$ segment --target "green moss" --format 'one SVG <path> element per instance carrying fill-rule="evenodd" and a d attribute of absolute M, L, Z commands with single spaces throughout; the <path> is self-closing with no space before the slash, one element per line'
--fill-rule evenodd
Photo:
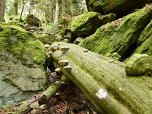
<path fill-rule="evenodd" d="M 0 23 L 0 51 L 5 50 L 6 50 L 10 53 L 12 53 L 20 59 L 24 61 L 27 61 L 27 58 L 25 57 L 23 57 L 23 55 L 27 55 L 29 57 L 35 62 L 38 64 L 44 65 L 45 63 L 45 52 L 47 51 L 44 47 L 43 45 L 36 37 L 33 33 L 25 31 L 25 30 L 20 27 L 14 25 L 4 24 Z"/>
<path fill-rule="evenodd" d="M 107 55 L 108 53 L 112 53 L 117 52 L 122 58 L 126 58 L 129 50 L 132 46 L 132 45 L 136 45 L 136 43 L 140 34 L 150 21 L 152 17 L 152 6 L 148 5 L 149 6 L 145 7 L 137 12 L 133 13 L 129 15 L 118 25 L 117 24 L 117 19 L 115 22 L 104 25 L 97 29 L 97 30 L 93 35 L 86 38 L 78 45 L 84 47 L 90 50 L 100 54 Z"/>
<path fill-rule="evenodd" d="M 89 13 L 85 13 L 77 17 L 77 19 L 74 19 L 72 22 L 71 26 L 71 30 L 74 31 L 76 29 L 80 29 L 78 28 L 84 25 L 84 24 L 93 18 L 99 15 L 99 13 L 95 12 L 87 12 Z M 89 27 L 89 26 L 88 25 L 88 27 Z"/>
<path fill-rule="evenodd" d="M 39 36 L 38 38 L 43 44 L 47 44 L 51 45 L 52 43 L 56 41 L 56 39 L 55 35 L 42 35 L 44 36 Z"/>

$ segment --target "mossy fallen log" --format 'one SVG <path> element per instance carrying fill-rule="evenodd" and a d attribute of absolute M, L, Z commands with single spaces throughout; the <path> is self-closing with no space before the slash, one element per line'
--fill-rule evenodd
<path fill-rule="evenodd" d="M 109 114 L 142 114 L 146 113 L 148 114 L 152 113 L 152 94 L 149 88 L 148 88 L 152 83 L 152 79 L 150 79 L 151 81 L 150 82 L 146 82 L 147 76 L 143 81 L 143 77 L 130 77 L 126 75 L 125 70 L 125 64 L 113 59 L 108 58 L 90 51 L 85 51 L 87 50 L 83 48 L 73 44 L 70 44 L 62 42 L 55 42 L 59 47 L 59 49 L 63 46 L 68 46 L 69 48 L 70 49 L 64 52 L 62 50 L 57 50 L 51 53 L 52 59 L 53 59 L 53 63 L 56 68 L 60 68 L 63 74 L 67 77 L 78 86 L 81 90 L 93 104 L 97 109 L 98 113 Z M 65 60 L 69 61 L 67 65 L 71 67 L 71 70 L 66 70 L 64 66 L 57 63 L 62 60 Z"/>

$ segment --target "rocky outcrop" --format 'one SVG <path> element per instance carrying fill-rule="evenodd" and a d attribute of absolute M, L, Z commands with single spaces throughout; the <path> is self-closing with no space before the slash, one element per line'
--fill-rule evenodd
<path fill-rule="evenodd" d="M 149 29 L 151 25 L 147 25 L 152 21 L 150 21 L 152 17 L 152 5 L 147 5 L 142 9 L 141 9 L 138 11 L 112 22 L 104 25 L 97 29 L 97 31 L 92 35 L 86 38 L 82 41 L 79 45 L 97 53 L 101 54 L 106 55 L 110 53 L 112 54 L 115 52 L 116 52 L 121 56 L 120 60 L 122 60 L 128 57 L 133 53 L 136 48 L 138 39 L 141 33 L 143 31 L 143 33 L 141 34 L 146 34 L 144 31 L 148 31 L 146 30 Z M 141 37 L 145 36 L 146 37 L 141 40 L 146 40 L 147 37 L 149 37 L 150 37 L 150 33 L 149 31 L 148 35 L 142 35 Z M 143 53 L 144 49 L 144 47 L 142 50 Z M 138 41 L 138 42 L 142 42 L 140 41 Z M 147 46 L 146 44 L 145 46 Z M 150 40 L 149 38 L 147 40 L 149 39 Z"/>
<path fill-rule="evenodd" d="M 115 14 L 101 15 L 99 13 L 95 12 L 87 12 L 89 13 L 85 13 L 81 15 L 80 15 L 74 19 L 72 20 L 71 27 L 71 31 L 74 33 L 76 33 L 82 36 L 84 35 L 85 37 L 85 35 L 88 36 L 94 33 L 98 27 L 99 28 L 102 25 L 109 22 L 114 20 L 116 17 L 116 15 Z"/>
<path fill-rule="evenodd" d="M 24 100 L 30 98 L 33 94 L 37 94 L 34 92 L 38 92 L 44 90 L 47 86 L 47 80 L 46 71 L 44 67 L 46 58 L 45 55 L 46 51 L 47 51 L 41 42 L 30 32 L 28 32 L 21 28 L 17 26 L 7 24 L 3 23 L 0 23 L 0 86 L 0 107 L 4 106 L 2 105 L 12 106 L 16 105 L 20 103 Z"/>
<path fill-rule="evenodd" d="M 121 17 L 125 15 L 123 14 L 128 14 L 128 12 L 132 10 L 137 8 L 141 8 L 147 4 L 152 2 L 152 0 L 137 0 L 139 1 L 133 0 L 135 1 L 131 0 L 103 0 L 105 1 L 101 0 L 103 1 L 99 0 L 86 0 L 86 3 L 88 11 L 93 11 L 101 13 L 99 14 L 104 14 L 113 13 L 117 14 L 117 17 Z"/>
<path fill-rule="evenodd" d="M 141 33 L 138 39 L 137 43 L 137 47 L 134 53 L 145 54 L 150 55 L 148 56 L 152 56 L 152 34 L 151 36 L 152 32 L 152 20 Z"/>
<path fill-rule="evenodd" d="M 39 19 L 32 14 L 28 14 L 25 20 L 26 20 L 27 23 L 32 26 L 33 24 L 33 26 L 37 26 L 37 27 L 41 26 L 41 22 L 40 19 Z"/>

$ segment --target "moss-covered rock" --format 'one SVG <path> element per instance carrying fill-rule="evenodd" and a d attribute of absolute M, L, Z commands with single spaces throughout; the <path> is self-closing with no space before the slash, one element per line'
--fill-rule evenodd
<path fill-rule="evenodd" d="M 113 54 L 111 53 L 117 52 L 122 58 L 120 59 L 123 59 L 127 57 L 135 50 L 137 43 L 138 38 L 140 34 L 144 29 L 150 21 L 152 17 L 152 6 L 150 5 L 148 5 L 142 9 L 127 16 L 123 18 L 119 19 L 115 21 L 102 26 L 99 28 L 97 30 L 93 35 L 88 37 L 79 44 L 79 45 L 97 53 L 101 54 L 106 55 L 109 53 Z"/>
<path fill-rule="evenodd" d="M 152 56 L 152 21 L 151 21 L 142 32 L 139 37 L 138 42 L 137 40 L 138 45 L 134 53 L 145 54 L 150 55 L 148 56 Z"/>
<path fill-rule="evenodd" d="M 0 108 L 3 105 L 13 106 L 16 105 L 26 99 L 27 99 L 37 92 L 44 90 L 47 86 L 48 79 L 47 78 L 45 65 L 46 67 L 46 57 L 45 55 L 47 51 L 43 45 L 43 43 L 39 41 L 33 33 L 25 31 L 24 29 L 18 26 L 2 23 L 0 23 L 0 86 L 0 97 Z"/>
<path fill-rule="evenodd" d="M 124 16 L 122 15 L 126 14 L 133 9 L 138 8 L 142 8 L 144 5 L 152 2 L 151 0 L 142 0 L 138 1 L 134 0 L 135 1 L 131 0 L 86 0 L 86 3 L 88 11 L 100 12 L 98 13 L 102 14 L 115 13 L 119 17 Z"/>
<path fill-rule="evenodd" d="M 32 14 L 28 14 L 26 18 L 26 22 L 30 25 L 37 26 L 37 27 L 41 26 L 41 22 L 40 19 L 39 19 L 35 16 Z"/>
<path fill-rule="evenodd" d="M 87 12 L 89 13 L 85 13 L 77 17 L 72 21 L 71 26 L 71 31 L 78 34 L 82 35 L 86 35 L 88 36 L 94 33 L 98 27 L 99 28 L 102 25 L 106 23 L 114 20 L 116 16 L 115 14 L 111 14 L 102 16 L 98 13 L 96 12 Z"/>
<path fill-rule="evenodd" d="M 55 37 L 55 35 L 50 35 L 46 34 L 48 35 L 39 36 L 38 38 L 43 44 L 47 44 L 51 45 L 53 42 L 57 41 Z"/>

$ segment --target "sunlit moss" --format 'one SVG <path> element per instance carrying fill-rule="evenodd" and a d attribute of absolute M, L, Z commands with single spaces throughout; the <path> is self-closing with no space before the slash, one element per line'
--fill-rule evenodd
<path fill-rule="evenodd" d="M 44 65 L 45 63 L 45 52 L 47 51 L 44 47 L 43 45 L 36 37 L 33 33 L 25 31 L 24 29 L 18 26 L 12 25 L 1 23 L 0 24 L 0 51 L 5 50 L 6 50 L 10 53 L 12 53 L 16 56 L 25 61 L 26 61 L 26 58 L 23 57 L 23 55 L 27 55 L 29 57 L 35 62 L 38 64 Z"/>

